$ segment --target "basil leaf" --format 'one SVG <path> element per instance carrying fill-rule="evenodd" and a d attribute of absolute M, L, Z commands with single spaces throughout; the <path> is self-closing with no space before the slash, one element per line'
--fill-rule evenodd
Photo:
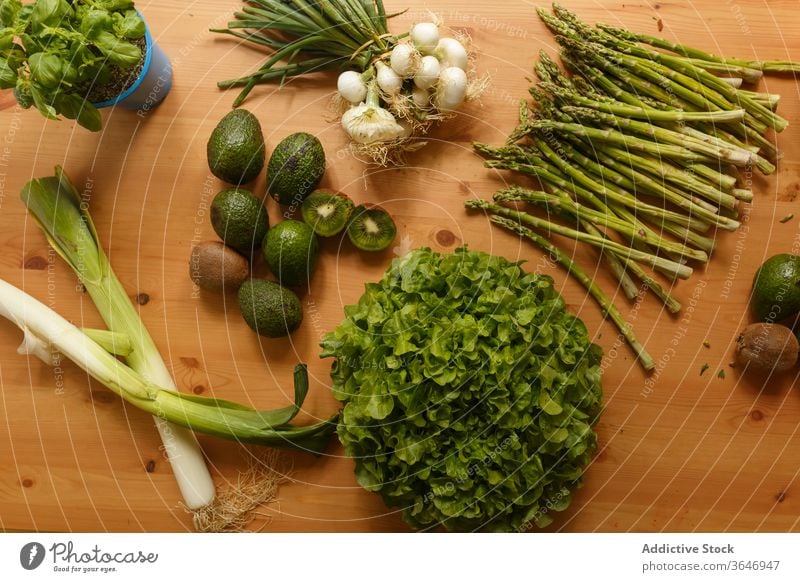
<path fill-rule="evenodd" d="M 79 96 L 74 94 L 70 95 L 60 94 L 55 101 L 55 106 L 59 113 L 70 119 L 76 119 L 80 125 L 91 131 L 99 131 L 102 126 L 101 117 L 99 111 L 90 103 Z"/>
<path fill-rule="evenodd" d="M 40 112 L 48 119 L 58 119 L 57 112 L 51 103 L 53 99 L 47 95 L 44 91 L 32 82 L 29 86 L 29 90 L 33 100 L 33 103 Z"/>
<path fill-rule="evenodd" d="M 128 9 L 134 6 L 134 0 L 97 0 L 95 4 L 109 11 L 115 11 Z"/>
<path fill-rule="evenodd" d="M 14 26 L 17 17 L 22 7 L 21 0 L 3 0 L 0 6 L 0 22 L 3 26 L 10 27 Z"/>
<path fill-rule="evenodd" d="M 140 48 L 126 41 L 116 38 L 112 33 L 101 31 L 94 40 L 95 45 L 108 59 L 111 63 L 126 68 L 134 67 L 141 59 L 142 55 Z"/>
<path fill-rule="evenodd" d="M 112 28 L 112 16 L 104 10 L 91 9 L 84 14 L 80 26 L 80 31 L 90 40 L 95 40 L 104 31 L 109 32 Z"/>
<path fill-rule="evenodd" d="M 56 26 L 61 24 L 64 19 L 72 13 L 72 9 L 66 0 L 36 0 L 33 6 L 31 17 L 31 24 L 35 26 L 48 25 Z"/>
<path fill-rule="evenodd" d="M 142 38 L 146 32 L 145 24 L 143 20 L 135 10 L 127 10 L 124 15 L 117 13 L 114 14 L 114 30 L 118 36 L 132 40 Z"/>
<path fill-rule="evenodd" d="M 63 62 L 57 55 L 41 52 L 29 55 L 28 62 L 32 79 L 40 84 L 44 87 L 52 89 L 56 88 L 60 85 L 63 74 Z"/>
<path fill-rule="evenodd" d="M 17 83 L 17 74 L 15 69 L 11 68 L 5 58 L 0 58 L 0 89 L 7 89 L 14 88 Z"/>
<path fill-rule="evenodd" d="M 0 51 L 5 51 L 10 48 L 14 45 L 14 41 L 15 33 L 12 28 L 6 28 L 1 30 L 0 31 Z"/>

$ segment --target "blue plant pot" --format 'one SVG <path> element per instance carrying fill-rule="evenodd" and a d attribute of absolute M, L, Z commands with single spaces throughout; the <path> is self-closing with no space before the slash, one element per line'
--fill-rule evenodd
<path fill-rule="evenodd" d="M 167 56 L 151 37 L 149 28 L 145 24 L 146 54 L 140 74 L 136 81 L 122 93 L 113 99 L 93 104 L 98 108 L 118 106 L 128 109 L 146 112 L 158 106 L 168 94 L 172 85 L 172 69 L 171 64 Z"/>

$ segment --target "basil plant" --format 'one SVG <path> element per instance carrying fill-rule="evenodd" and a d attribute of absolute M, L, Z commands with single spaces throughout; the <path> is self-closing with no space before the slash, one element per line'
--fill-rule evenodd
<path fill-rule="evenodd" d="M 122 75 L 127 79 L 142 60 L 141 40 L 146 32 L 144 21 L 135 9 L 133 0 L 37 0 L 24 4 L 19 0 L 0 0 L 0 89 L 13 89 L 18 103 L 25 108 L 35 107 L 48 119 L 57 119 L 59 115 L 76 120 L 82 126 L 93 131 L 101 129 L 101 117 L 91 98 L 98 88 L 119 82 Z"/>

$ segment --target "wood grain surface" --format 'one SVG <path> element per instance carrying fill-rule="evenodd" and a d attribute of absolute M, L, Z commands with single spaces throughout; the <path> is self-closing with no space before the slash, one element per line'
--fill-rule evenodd
<path fill-rule="evenodd" d="M 397 217 L 400 244 L 450 250 L 460 244 L 517 259 L 554 276 L 571 309 L 585 320 L 593 337 L 605 350 L 605 411 L 598 426 L 601 448 L 572 506 L 549 529 L 567 531 L 800 531 L 800 392 L 792 388 L 796 376 L 753 380 L 730 368 L 733 338 L 749 320 L 746 307 L 754 270 L 769 255 L 800 250 L 800 90 L 791 75 L 762 80 L 761 89 L 784 95 L 779 110 L 792 124 L 777 140 L 785 155 L 775 176 L 752 176 L 755 199 L 740 232 L 720 234 L 712 262 L 673 289 L 686 308 L 672 318 L 651 295 L 634 305 L 617 292 L 615 300 L 659 364 L 648 378 L 583 289 L 544 262 L 538 250 L 491 226 L 483 215 L 465 213 L 462 201 L 471 196 L 489 197 L 509 177 L 486 170 L 470 148 L 471 141 L 500 142 L 514 126 L 518 99 L 526 97 L 534 59 L 541 49 L 554 53 L 554 42 L 527 1 L 386 0 L 389 10 L 411 9 L 392 23 L 393 30 L 406 30 L 431 7 L 451 26 L 470 33 L 479 52 L 478 69 L 491 74 L 492 84 L 480 103 L 465 108 L 456 120 L 433 131 L 429 147 L 411 157 L 408 168 L 375 171 L 351 157 L 328 108 L 336 77 L 324 75 L 255 90 L 245 105 L 261 118 L 269 148 L 293 131 L 311 131 L 321 138 L 330 162 L 323 185 L 347 192 L 354 200 L 381 202 Z M 318 359 L 320 335 L 340 323 L 344 305 L 357 301 L 365 282 L 378 279 L 393 256 L 392 250 L 370 257 L 336 241 L 325 241 L 311 293 L 303 297 L 307 320 L 291 340 L 258 340 L 242 321 L 233 299 L 196 294 L 188 277 L 188 256 L 193 243 L 215 238 L 208 220 L 208 205 L 222 184 L 209 174 L 204 150 L 209 132 L 229 108 L 236 93 L 216 90 L 215 81 L 248 72 L 264 57 L 256 51 L 206 31 L 227 21 L 238 1 L 142 1 L 136 2 L 174 66 L 174 88 L 164 104 L 144 119 L 123 110 L 105 111 L 103 133 L 90 133 L 69 122 L 47 122 L 36 112 L 19 110 L 7 91 L 0 98 L 0 274 L 80 325 L 99 325 L 98 315 L 69 270 L 49 249 L 17 196 L 24 182 L 62 164 L 76 183 L 91 194 L 91 210 L 114 267 L 132 297 L 146 293 L 141 312 L 181 390 L 249 402 L 263 409 L 287 404 L 291 396 L 291 370 L 297 361 L 307 361 L 313 378 L 302 419 L 325 417 L 338 407 L 329 390 L 329 362 Z M 192 528 L 150 416 L 127 406 L 68 362 L 56 371 L 15 353 L 21 334 L 4 319 L 0 324 L 0 529 L 53 531 L 184 531 Z M 796 2 L 767 0 L 626 2 L 602 0 L 562 0 L 588 22 L 603 21 L 678 40 L 725 55 L 800 60 L 800 27 Z M 271 531 L 406 531 L 400 516 L 355 483 L 352 462 L 334 445 L 324 458 L 290 455 L 291 474 L 277 502 L 263 507 L 251 527 Z M 229 442 L 200 438 L 219 488 L 233 481 L 254 451 Z M 575 255 L 608 292 L 616 287 L 593 252 L 580 248 Z M 270 215 L 277 222 L 282 211 L 270 201 Z"/>

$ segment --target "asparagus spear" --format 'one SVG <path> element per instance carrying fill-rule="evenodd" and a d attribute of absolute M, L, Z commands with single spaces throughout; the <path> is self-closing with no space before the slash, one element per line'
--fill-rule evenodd
<path fill-rule="evenodd" d="M 552 8 L 562 23 L 561 29 L 570 29 L 571 34 L 562 36 L 566 42 L 581 41 L 574 31 L 580 30 L 581 36 L 609 46 L 619 53 L 636 56 L 661 65 L 665 65 L 676 73 L 682 75 L 687 87 L 702 90 L 703 85 L 719 92 L 723 96 L 733 102 L 741 102 L 754 118 L 764 123 L 766 127 L 773 127 L 778 131 L 782 131 L 788 125 L 787 121 L 746 95 L 737 95 L 737 90 L 702 68 L 695 66 L 684 58 L 651 50 L 608 33 L 599 28 L 593 29 L 585 25 L 572 13 L 555 3 Z"/>
<path fill-rule="evenodd" d="M 734 147 L 720 147 L 676 132 L 669 129 L 634 119 L 626 118 L 584 107 L 566 106 L 561 109 L 566 114 L 576 117 L 581 122 L 589 122 L 601 125 L 616 126 L 617 130 L 622 131 L 626 129 L 653 139 L 657 143 L 673 144 L 712 158 L 741 167 L 751 165 L 755 160 L 754 154 L 749 151 Z"/>
<path fill-rule="evenodd" d="M 592 180 L 588 176 L 574 175 L 564 178 L 553 172 L 550 166 L 540 158 L 526 154 L 521 158 L 516 159 L 508 155 L 509 149 L 505 148 L 500 149 L 477 143 L 473 146 L 480 152 L 495 159 L 486 161 L 486 166 L 490 168 L 513 170 L 533 176 L 571 192 L 586 198 L 591 204 L 595 194 L 629 208 L 637 214 L 651 217 L 656 220 L 669 220 L 686 227 L 701 228 L 706 224 L 698 219 L 644 202 L 627 193 L 621 193 L 601 183 Z M 576 183 L 580 184 L 584 188 L 576 189 Z"/>
<path fill-rule="evenodd" d="M 695 152 L 683 147 L 659 143 L 631 136 L 609 128 L 597 128 L 575 123 L 566 123 L 543 119 L 530 122 L 530 128 L 544 131 L 569 133 L 590 140 L 613 143 L 635 151 L 641 151 L 664 157 L 691 162 L 704 162 L 715 159 L 708 155 Z"/>
<path fill-rule="evenodd" d="M 557 224 L 535 216 L 480 199 L 471 199 L 464 202 L 468 208 L 485 210 L 495 214 L 515 219 L 533 227 L 545 229 L 551 232 L 589 244 L 616 254 L 622 258 L 633 259 L 646 264 L 654 268 L 661 268 L 679 278 L 685 279 L 692 275 L 693 269 L 687 266 L 665 258 L 625 246 L 619 243 Z"/>
<path fill-rule="evenodd" d="M 645 272 L 635 261 L 628 259 L 623 260 L 611 254 L 606 254 L 606 258 L 612 266 L 612 272 L 616 273 L 612 260 L 620 262 L 620 267 L 629 271 L 642 282 L 643 286 L 652 291 L 664 304 L 667 309 L 672 313 L 678 313 L 682 307 L 680 303 L 673 297 L 654 279 Z M 557 188 L 550 186 L 551 190 L 558 195 L 564 197 L 569 197 L 567 193 Z M 620 217 L 625 216 L 634 223 L 638 223 L 631 214 L 626 215 L 619 213 Z M 638 295 L 638 290 L 634 286 L 635 291 L 633 295 L 629 295 L 626 290 L 626 295 L 630 300 Z M 646 228 L 640 222 L 640 228 Z M 621 286 L 624 281 L 620 280 Z M 625 290 L 624 284 L 622 289 Z M 619 212 L 618 208 L 615 212 Z"/>
<path fill-rule="evenodd" d="M 642 120 L 653 122 L 682 122 L 701 121 L 719 123 L 734 121 L 740 121 L 744 118 L 745 110 L 737 109 L 721 111 L 703 111 L 691 112 L 680 110 L 655 110 L 647 108 L 633 106 L 613 101 L 600 101 L 585 97 L 575 92 L 570 92 L 552 83 L 543 82 L 539 84 L 543 89 L 567 102 L 587 108 L 593 109 L 619 117 Z"/>
<path fill-rule="evenodd" d="M 637 230 L 633 223 L 622 220 L 610 213 L 594 210 L 576 203 L 568 197 L 564 198 L 544 192 L 517 188 L 498 191 L 494 196 L 495 202 L 521 201 L 540 205 L 549 210 L 560 211 L 583 221 L 602 227 L 611 229 L 628 238 L 635 239 L 654 247 L 684 257 L 704 261 L 708 261 L 708 256 L 705 252 L 687 248 L 683 245 L 657 237 L 654 233 L 643 230 Z"/>
<path fill-rule="evenodd" d="M 623 291 L 628 299 L 633 299 L 639 294 L 639 290 L 635 283 L 627 273 L 626 264 L 617 256 L 611 253 L 601 253 L 609 265 L 613 274 L 618 280 Z M 517 192 L 524 193 L 524 190 L 518 187 L 514 187 L 507 190 L 497 192 L 494 196 L 495 201 L 499 202 L 506 201 L 527 201 L 523 198 L 514 198 Z M 590 221 L 576 213 L 570 213 L 587 233 L 601 237 L 607 236 L 600 230 Z M 553 200 L 554 206 L 561 208 L 562 203 L 573 203 L 566 208 L 577 207 L 568 196 L 562 193 L 551 197 L 547 193 L 539 192 L 538 194 L 549 197 Z M 602 221 L 612 216 L 606 213 L 599 219 Z M 549 213 L 550 207 L 546 205 Z"/>
<path fill-rule="evenodd" d="M 596 26 L 602 30 L 620 38 L 633 42 L 639 42 L 673 52 L 679 55 L 711 65 L 720 64 L 752 70 L 759 72 L 800 72 L 800 63 L 790 61 L 770 60 L 761 61 L 722 57 L 691 47 L 648 35 L 636 33 L 601 23 Z M 760 76 L 754 76 L 747 82 L 754 82 L 759 80 Z"/>

